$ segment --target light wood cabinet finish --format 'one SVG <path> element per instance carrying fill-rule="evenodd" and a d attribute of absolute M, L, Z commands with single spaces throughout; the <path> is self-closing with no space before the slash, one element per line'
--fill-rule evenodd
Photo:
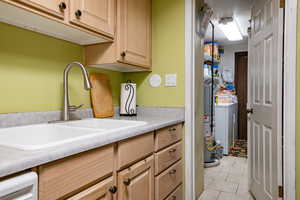
<path fill-rule="evenodd" d="M 154 152 L 154 133 L 147 133 L 149 134 L 142 135 L 137 137 L 122 141 L 118 143 L 118 148 L 117 157 L 118 169 L 119 169 L 139 160 L 146 157 Z"/>
<path fill-rule="evenodd" d="M 113 200 L 113 193 L 108 190 L 113 186 L 113 177 L 110 177 L 81 192 L 76 195 L 69 198 L 66 200 Z"/>
<path fill-rule="evenodd" d="M 170 194 L 166 199 L 167 200 L 183 200 L 183 189 L 181 184 L 180 186 L 177 186 L 179 187 L 175 189 L 175 191 Z"/>
<path fill-rule="evenodd" d="M 73 192 L 86 185 L 112 174 L 113 170 L 114 160 L 113 158 L 114 154 L 113 145 L 110 145 L 86 152 L 70 157 L 57 161 L 43 165 L 38 168 L 39 176 L 39 200 L 51 200 L 61 198 Z"/>
<path fill-rule="evenodd" d="M 181 160 L 179 161 L 155 178 L 155 200 L 164 200 L 176 187 L 182 183 L 182 162 Z"/>
<path fill-rule="evenodd" d="M 75 24 L 100 33 L 114 38 L 115 26 L 116 4 L 116 0 L 72 0 L 70 3 L 70 22 Z M 76 15 L 77 11 L 81 16 Z"/>
<path fill-rule="evenodd" d="M 109 69 L 116 71 L 128 72 L 137 71 L 151 71 L 152 49 L 151 44 L 152 42 L 151 31 L 151 0 L 117 0 L 117 20 L 115 43 L 98 44 L 87 46 L 85 47 L 86 65 L 100 68 Z"/>
<path fill-rule="evenodd" d="M 182 124 L 178 124 L 176 125 L 167 127 L 156 131 L 155 138 L 155 151 L 158 151 L 182 139 Z"/>
<path fill-rule="evenodd" d="M 155 173 L 156 175 L 160 173 L 164 170 L 166 169 L 181 158 L 182 156 L 182 147 L 181 142 L 179 142 L 175 144 L 165 149 L 164 149 L 157 153 L 155 153 Z"/>
<path fill-rule="evenodd" d="M 119 39 L 118 57 L 118 61 L 124 63 L 147 67 L 145 68 L 150 68 L 151 64 L 151 0 L 118 0 L 118 23 L 117 23 L 119 31 L 118 37 Z"/>
<path fill-rule="evenodd" d="M 68 8 L 67 1 L 65 0 L 16 0 L 16 2 L 22 3 L 35 8 L 41 11 L 45 12 L 61 19 L 64 19 L 67 12 L 66 12 Z M 60 8 L 60 4 L 61 4 L 64 3 L 66 7 L 65 8 Z"/>
<path fill-rule="evenodd" d="M 118 190 L 119 188 L 118 199 L 121 200 L 154 200 L 154 167 L 153 160 L 154 162 L 153 156 L 151 156 L 146 159 L 141 161 L 134 165 L 118 173 Z"/>

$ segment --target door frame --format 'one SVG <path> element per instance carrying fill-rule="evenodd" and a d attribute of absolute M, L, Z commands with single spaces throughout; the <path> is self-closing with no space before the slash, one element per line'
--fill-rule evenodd
<path fill-rule="evenodd" d="M 234 52 L 234 62 L 235 60 L 234 67 L 234 82 L 236 89 L 237 97 L 238 95 L 238 89 L 237 91 L 238 87 L 236 85 L 237 76 L 238 68 L 238 56 L 246 56 L 248 57 L 248 50 L 246 51 L 240 51 Z M 236 134 L 239 140 L 241 139 L 240 136 L 240 117 L 238 117 L 237 121 L 236 119 L 238 126 L 236 127 L 238 127 L 237 131 L 238 133 Z M 247 79 L 246 83 L 247 89 L 247 97 L 249 96 L 248 93 L 248 67 L 249 67 L 247 63 L 247 72 L 246 70 L 247 75 Z M 237 112 L 237 116 L 241 116 L 238 114 L 240 114 L 238 110 Z M 247 127 L 247 123 L 248 123 L 246 120 L 246 129 Z M 246 106 L 247 108 L 247 104 L 246 102 Z M 247 59 L 248 62 L 248 58 Z M 239 108 L 239 105 L 238 106 Z M 247 121 L 247 118 L 246 119 Z M 246 134 L 247 136 L 247 133 Z M 248 137 L 247 138 L 248 140 Z"/>
<path fill-rule="evenodd" d="M 297 61 L 296 57 L 297 39 L 297 1 L 293 0 L 285 0 L 285 16 L 284 20 L 285 24 L 284 28 L 285 32 L 284 39 L 284 48 L 285 50 L 283 59 L 285 64 L 283 77 L 285 81 L 283 84 L 284 91 L 283 106 L 283 126 L 284 134 L 283 138 L 284 142 L 283 156 L 284 162 L 283 170 L 284 194 L 284 199 L 295 200 L 296 196 L 296 189 L 295 178 L 296 172 L 295 153 L 296 115 L 296 73 Z M 195 54 L 193 33 L 195 29 L 194 24 L 195 0 L 185 0 L 185 177 L 186 175 L 185 185 L 190 187 L 185 187 L 185 198 L 193 200 L 195 199 L 195 179 L 194 175 L 195 165 L 195 156 L 194 145 L 195 131 L 193 113 L 194 115 L 194 106 L 195 88 L 194 71 L 193 69 L 195 65 L 194 60 Z"/>
<path fill-rule="evenodd" d="M 284 73 L 283 77 L 284 81 L 283 86 L 284 91 L 283 100 L 283 145 L 284 149 L 283 150 L 283 172 L 284 194 L 284 199 L 296 200 L 296 181 L 295 177 L 296 173 L 296 165 L 295 160 L 296 152 L 295 145 L 296 137 L 295 139 L 296 131 L 296 111 L 295 113 L 296 105 L 296 83 L 297 53 L 297 33 L 297 7 L 298 9 L 297 1 L 293 0 L 286 0 L 285 3 L 285 20 L 284 18 L 285 25 L 284 29 L 285 33 L 284 40 L 284 59 L 283 57 L 284 65 Z"/>

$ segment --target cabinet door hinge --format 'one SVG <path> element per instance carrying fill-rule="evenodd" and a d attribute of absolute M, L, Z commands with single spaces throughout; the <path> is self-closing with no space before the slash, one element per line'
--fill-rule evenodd
<path fill-rule="evenodd" d="M 280 8 L 285 8 L 285 0 L 280 0 Z"/>
<path fill-rule="evenodd" d="M 283 186 L 278 186 L 278 194 L 280 198 L 283 198 L 284 194 L 284 190 Z"/>

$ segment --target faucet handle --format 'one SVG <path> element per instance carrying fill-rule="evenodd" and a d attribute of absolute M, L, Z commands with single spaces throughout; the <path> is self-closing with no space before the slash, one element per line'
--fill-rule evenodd
<path fill-rule="evenodd" d="M 74 105 L 72 105 L 68 106 L 68 110 L 71 112 L 74 112 L 83 106 L 85 104 L 82 104 L 78 106 Z"/>

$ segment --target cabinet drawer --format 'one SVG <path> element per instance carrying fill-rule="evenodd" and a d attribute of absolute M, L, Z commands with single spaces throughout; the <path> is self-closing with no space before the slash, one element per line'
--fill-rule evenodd
<path fill-rule="evenodd" d="M 181 142 L 179 142 L 171 146 L 156 153 L 155 154 L 155 173 L 156 175 L 160 173 L 174 163 L 179 160 L 182 156 L 182 147 Z"/>
<path fill-rule="evenodd" d="M 86 185 L 98 180 L 112 173 L 113 169 L 113 158 L 114 154 L 113 145 L 109 145 L 104 147 L 93 150 L 72 156 L 64 159 L 40 166 L 38 169 L 39 173 L 39 200 L 51 200 L 60 198 L 64 197 Z"/>
<path fill-rule="evenodd" d="M 180 159 L 180 161 L 176 163 L 161 174 L 155 178 L 155 200 L 162 200 L 166 198 L 182 181 L 182 162 Z"/>
<path fill-rule="evenodd" d="M 142 135 L 134 138 L 119 142 L 118 145 L 118 155 L 117 159 L 118 165 L 118 169 L 133 163 L 153 153 L 154 151 L 154 134 L 152 133 L 147 133 L 149 134 Z"/>
<path fill-rule="evenodd" d="M 67 199 L 68 200 L 96 200 L 94 199 L 101 200 L 113 200 L 113 194 L 110 190 L 113 186 L 113 179 L 114 178 L 110 177 L 81 192 Z"/>
<path fill-rule="evenodd" d="M 167 127 L 156 131 L 155 140 L 155 151 L 157 151 L 178 141 L 182 139 L 182 124 L 178 124 L 176 125 Z"/>
<path fill-rule="evenodd" d="M 177 188 L 176 189 L 176 190 L 167 197 L 166 200 L 183 200 L 182 185 L 181 185 Z"/>

